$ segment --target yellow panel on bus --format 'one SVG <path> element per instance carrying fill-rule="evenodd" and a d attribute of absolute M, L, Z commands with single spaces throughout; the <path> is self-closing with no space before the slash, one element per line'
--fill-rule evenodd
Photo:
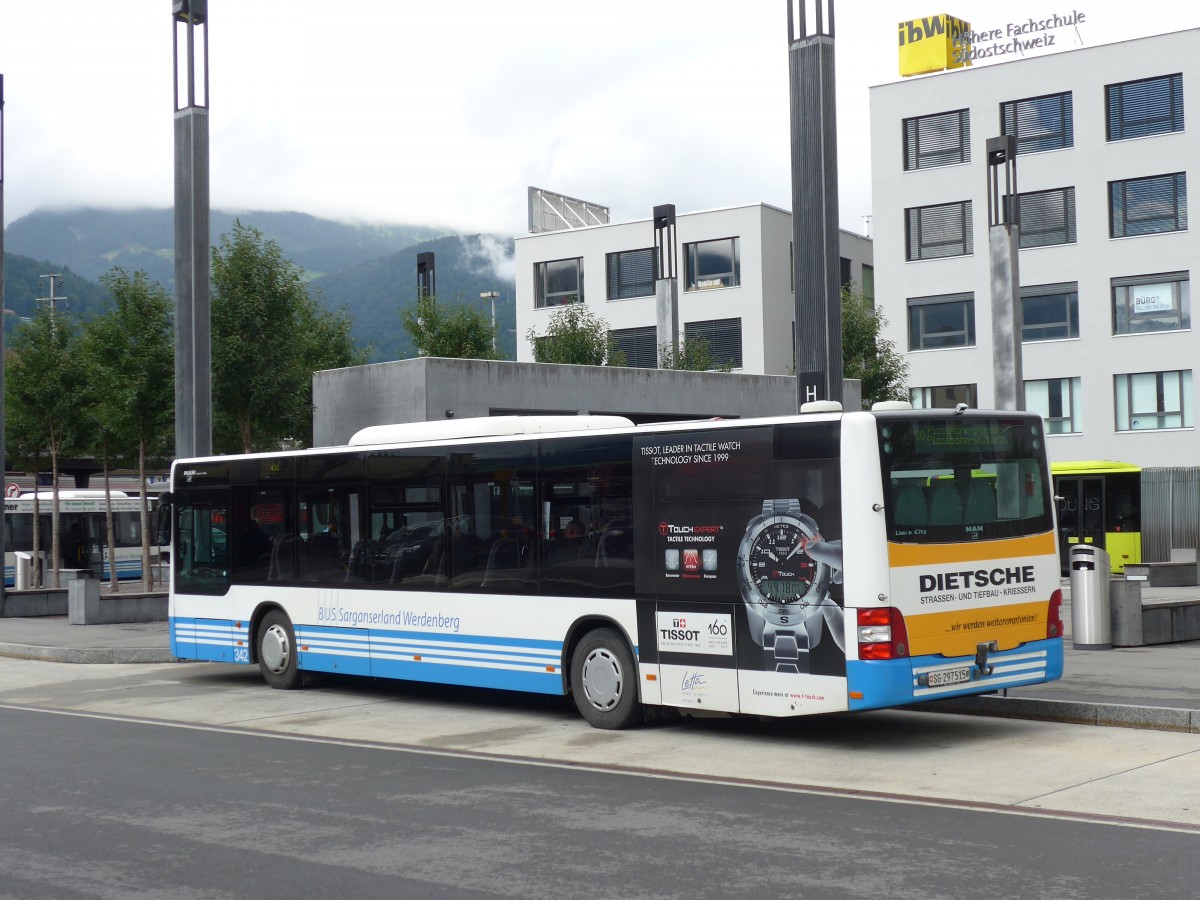
<path fill-rule="evenodd" d="M 899 73 L 904 77 L 957 68 L 970 65 L 969 23 L 946 14 L 933 15 L 898 23 Z"/>

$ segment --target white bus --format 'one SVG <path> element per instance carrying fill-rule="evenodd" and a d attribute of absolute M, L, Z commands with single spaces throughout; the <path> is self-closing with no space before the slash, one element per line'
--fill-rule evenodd
<path fill-rule="evenodd" d="M 97 577 L 109 580 L 111 571 L 107 540 L 105 491 L 101 490 L 65 489 L 58 492 L 60 523 L 58 562 L 60 570 L 87 570 Z M 129 496 L 123 491 L 111 491 L 115 538 L 116 569 L 119 580 L 142 579 L 141 499 Z M 34 493 L 28 492 L 14 498 L 5 498 L 5 586 L 14 587 L 16 552 L 32 553 L 33 547 Z M 43 574 L 51 569 L 53 491 L 43 490 L 36 494 L 41 525 L 39 543 Z M 157 502 L 151 497 L 151 565 L 157 564 L 160 550 L 154 538 L 154 508 Z"/>
<path fill-rule="evenodd" d="M 363 430 L 345 447 L 177 461 L 166 502 L 175 509 L 169 636 L 176 657 L 257 665 L 274 688 L 297 688 L 307 670 L 569 695 L 590 724 L 615 729 L 635 723 L 648 705 L 692 712 L 786 716 L 884 707 L 1043 682 L 1061 677 L 1063 654 L 1055 531 L 1041 417 L 1019 412 L 893 410 L 635 426 L 618 417 L 503 417 L 376 427 Z"/>

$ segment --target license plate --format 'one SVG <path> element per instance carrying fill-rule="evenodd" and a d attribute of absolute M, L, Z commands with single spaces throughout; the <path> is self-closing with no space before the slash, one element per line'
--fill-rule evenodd
<path fill-rule="evenodd" d="M 968 682 L 972 671 L 970 667 L 963 667 L 929 672 L 928 676 L 928 686 L 933 687 L 951 685 Z"/>

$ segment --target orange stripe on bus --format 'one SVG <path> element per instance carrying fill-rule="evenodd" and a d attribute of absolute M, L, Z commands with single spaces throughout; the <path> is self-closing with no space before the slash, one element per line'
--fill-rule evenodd
<path fill-rule="evenodd" d="M 888 542 L 889 565 L 898 567 L 979 561 L 1051 555 L 1056 553 L 1054 533 L 1048 532 L 1034 536 L 1001 540 L 948 544 L 903 544 Z"/>

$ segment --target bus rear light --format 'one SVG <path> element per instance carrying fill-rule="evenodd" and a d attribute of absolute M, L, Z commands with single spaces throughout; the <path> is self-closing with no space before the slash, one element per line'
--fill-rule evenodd
<path fill-rule="evenodd" d="M 857 612 L 859 652 L 859 660 L 886 660 L 908 657 L 907 631 L 902 613 L 894 607 L 861 609 Z"/>
<path fill-rule="evenodd" d="M 1056 589 L 1052 594 L 1049 602 L 1047 632 L 1047 639 L 1063 637 L 1064 628 L 1061 616 L 1061 611 L 1063 596 L 1061 589 Z"/>

